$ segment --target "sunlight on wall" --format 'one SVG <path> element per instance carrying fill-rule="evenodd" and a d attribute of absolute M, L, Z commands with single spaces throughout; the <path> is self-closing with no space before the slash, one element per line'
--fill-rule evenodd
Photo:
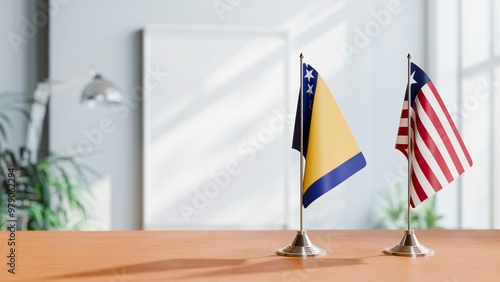
<path fill-rule="evenodd" d="M 387 127 L 372 129 L 367 126 L 374 104 L 388 105 L 383 97 L 378 100 L 370 97 L 380 94 L 371 89 L 373 68 L 392 71 L 393 61 L 373 56 L 373 49 L 385 47 L 383 37 L 398 36 L 396 22 L 403 19 L 399 14 L 406 6 L 396 1 L 383 2 L 367 7 L 360 13 L 358 7 L 345 1 L 330 3 L 318 1 L 302 7 L 277 24 L 278 28 L 263 29 L 242 27 L 170 26 L 146 31 L 146 68 L 156 65 L 170 74 L 167 81 L 146 93 L 146 135 L 144 225 L 146 229 L 170 228 L 193 229 L 220 228 L 266 229 L 283 228 L 296 229 L 298 225 L 298 154 L 290 148 L 297 97 L 299 66 L 298 53 L 304 53 L 304 61 L 314 66 L 325 80 L 343 112 L 364 152 L 370 155 L 374 138 L 394 131 Z M 313 228 L 325 228 L 365 226 L 371 216 L 371 206 L 377 186 L 370 179 L 380 167 L 368 167 L 319 199 L 305 212 L 306 226 Z M 394 108 L 394 125 L 396 129 L 402 96 L 395 92 L 398 98 Z M 342 47 L 351 44 L 356 51 L 348 54 Z M 390 48 L 406 49 L 401 43 Z"/>

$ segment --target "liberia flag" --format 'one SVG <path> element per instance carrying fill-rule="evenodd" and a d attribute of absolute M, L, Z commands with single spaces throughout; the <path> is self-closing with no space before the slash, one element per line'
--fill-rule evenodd
<path fill-rule="evenodd" d="M 440 96 L 431 80 L 417 65 L 411 63 L 410 90 L 411 94 L 410 101 L 407 92 L 405 96 L 396 143 L 396 148 L 408 157 L 408 143 L 410 144 L 410 201 L 411 206 L 415 207 L 458 177 L 468 168 L 472 166 L 472 160 L 456 127 Z M 408 120 L 409 112 L 411 116 L 410 128 L 408 128 Z M 409 132 L 411 141 L 407 141 Z M 407 110 L 411 104 L 411 111 Z"/>

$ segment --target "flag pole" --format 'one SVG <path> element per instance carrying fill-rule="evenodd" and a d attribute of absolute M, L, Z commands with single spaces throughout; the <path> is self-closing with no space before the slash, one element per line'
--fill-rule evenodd
<path fill-rule="evenodd" d="M 411 100 L 412 102 L 411 95 L 411 56 L 408 52 L 407 59 L 407 82 L 408 104 L 408 117 L 407 128 L 408 132 L 407 147 L 408 156 L 407 159 L 408 163 L 407 192 L 408 199 L 407 208 L 407 226 L 408 224 L 407 230 L 410 231 L 411 229 L 411 211 L 410 206 L 411 196 L 410 192 L 411 182 L 411 113 L 412 109 Z"/>
<path fill-rule="evenodd" d="M 304 115 L 303 106 L 303 55 L 304 54 L 300 53 L 300 89 L 299 93 L 300 115 L 300 153 L 301 151 L 300 158 L 300 172 L 299 195 L 300 203 L 299 207 L 300 211 L 300 227 L 299 231 L 302 232 L 303 230 L 303 199 L 302 195 L 303 191 L 304 175 L 304 158 L 303 151 L 304 153 L 303 130 L 303 113 Z"/>
<path fill-rule="evenodd" d="M 292 243 L 284 248 L 279 249 L 276 253 L 281 256 L 299 257 L 318 256 L 326 255 L 326 251 L 314 245 L 310 240 L 307 234 L 307 231 L 303 229 L 303 195 L 304 167 L 304 159 L 303 128 L 303 76 L 303 54 L 301 53 L 299 57 L 300 59 L 300 89 L 299 93 L 300 133 L 300 178 L 299 189 L 300 207 L 299 205 L 300 213 L 300 226 Z"/>
<path fill-rule="evenodd" d="M 407 58 L 408 62 L 407 70 L 407 88 L 408 110 L 408 121 L 407 125 L 408 135 L 407 153 L 408 165 L 408 179 L 407 184 L 408 188 L 407 221 L 407 229 L 399 243 L 391 247 L 386 248 L 383 252 L 390 255 L 413 257 L 430 256 L 434 255 L 434 250 L 427 248 L 421 244 L 419 242 L 411 227 L 411 211 L 410 207 L 411 195 L 411 173 L 412 169 L 411 164 L 411 158 L 412 154 L 411 147 L 412 143 L 411 136 L 411 117 L 412 105 L 411 86 L 412 82 L 411 73 L 411 56 L 408 52 Z"/>

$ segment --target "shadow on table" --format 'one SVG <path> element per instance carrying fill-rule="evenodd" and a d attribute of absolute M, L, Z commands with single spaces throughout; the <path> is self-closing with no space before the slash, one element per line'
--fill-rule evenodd
<path fill-rule="evenodd" d="M 53 279 L 89 278 L 91 277 L 108 276 L 114 276 L 119 279 L 125 277 L 125 280 L 133 279 L 133 275 L 136 274 L 150 272 L 157 272 L 172 271 L 182 269 L 197 269 L 230 266 L 237 266 L 243 264 L 248 259 L 216 259 L 194 258 L 192 259 L 171 259 L 161 260 L 143 263 L 124 265 L 111 268 L 105 268 L 98 270 L 74 273 L 67 274 L 48 277 L 48 278 Z"/>
<path fill-rule="evenodd" d="M 219 259 L 203 258 L 181 259 L 171 259 L 161 260 L 144 263 L 132 264 L 97 270 L 46 277 L 49 279 L 61 279 L 88 278 L 104 276 L 113 277 L 119 281 L 130 281 L 135 279 L 133 274 L 138 274 L 152 272 L 161 272 L 178 271 L 182 269 L 189 270 L 199 270 L 208 269 L 202 273 L 198 272 L 182 277 L 186 278 L 204 276 L 224 276 L 229 273 L 234 274 L 263 273 L 271 272 L 298 271 L 311 272 L 318 268 L 325 268 L 363 264 L 363 258 L 333 258 L 323 257 L 302 259 L 304 258 L 286 258 L 275 255 L 270 256 L 242 259 Z"/>
<path fill-rule="evenodd" d="M 185 278 L 193 278 L 197 276 L 212 277 L 231 275 L 240 274 L 263 273 L 278 272 L 282 272 L 283 279 L 297 277 L 303 276 L 313 272 L 317 269 L 337 267 L 363 264 L 363 258 L 325 258 L 321 257 L 313 258 L 294 258 L 290 257 L 286 258 L 276 256 L 275 259 L 270 260 L 268 256 L 266 260 L 260 259 L 249 259 L 246 263 L 236 266 L 228 267 L 206 272 L 201 274 L 199 273 L 182 277 Z"/>

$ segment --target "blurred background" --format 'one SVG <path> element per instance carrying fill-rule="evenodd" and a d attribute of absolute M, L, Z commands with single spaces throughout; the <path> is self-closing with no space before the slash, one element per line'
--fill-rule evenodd
<path fill-rule="evenodd" d="M 297 229 L 299 220 L 299 154 L 290 148 L 299 84 L 299 53 L 324 78 L 351 128 L 367 160 L 365 168 L 317 200 L 304 211 L 304 228 L 309 229 L 341 229 L 406 228 L 406 158 L 394 148 L 407 78 L 407 55 L 429 75 L 439 91 L 459 129 L 475 164 L 462 176 L 412 212 L 415 228 L 485 229 L 500 228 L 500 181 L 498 173 L 500 157 L 500 98 L 500 2 L 492 0 L 421 0 L 331 1 L 197 0 L 181 1 L 159 0 L 0 0 L 0 54 L 2 61 L 0 72 L 0 119 L 3 185 L 8 167 L 18 166 L 18 217 L 24 216 L 27 229 L 128 230 L 137 229 Z M 121 93 L 122 103 L 82 103 L 82 92 L 89 67 L 96 70 Z M 50 84 L 46 114 L 32 115 L 35 108 L 46 108 L 42 102 L 32 101 L 37 85 L 46 79 L 62 79 L 62 85 Z M 39 153 L 20 149 L 29 144 L 31 125 L 39 123 L 35 131 L 40 140 Z M 8 191 L 2 187 L 2 210 L 9 198 Z M 34 156 L 22 156 L 28 151 Z"/>

